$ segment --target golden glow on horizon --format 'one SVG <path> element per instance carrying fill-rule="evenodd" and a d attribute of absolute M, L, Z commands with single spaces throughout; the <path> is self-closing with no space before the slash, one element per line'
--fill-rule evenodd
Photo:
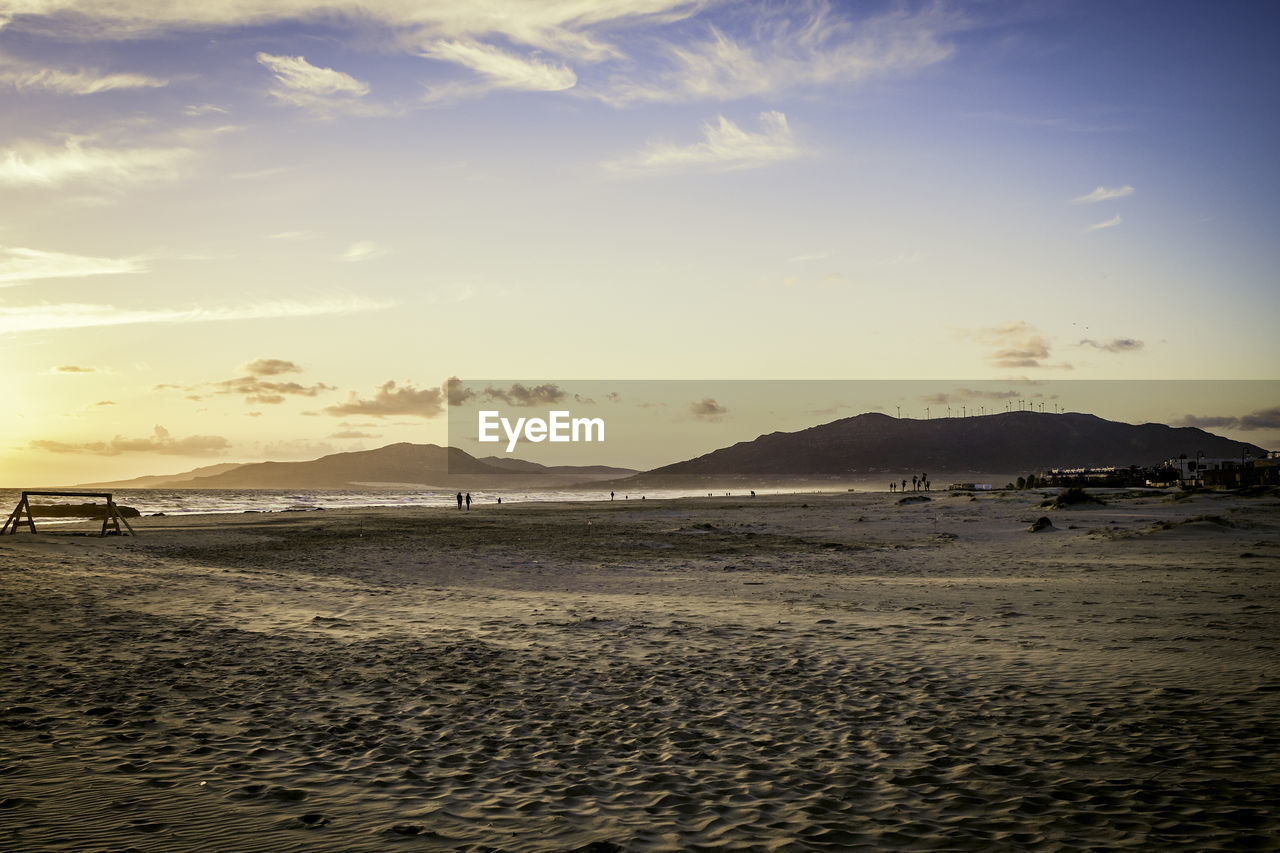
<path fill-rule="evenodd" d="M 696 4 L 639 0 L 592 7 L 552 4 L 362 4 L 351 18 L 306 0 L 246 12 L 240 3 L 102 4 L 39 1 L 0 24 L 0 192 L 13 215 L 0 224 L 0 352 L 4 353 L 11 413 L 0 432 L 4 478 L 47 483 L 172 471 L 220 460 L 298 459 L 401 441 L 443 443 L 446 433 L 430 396 L 449 375 L 616 378 L 860 379 L 961 377 L 1027 379 L 1271 379 L 1280 359 L 1278 249 L 1258 227 L 1280 216 L 1270 182 L 1275 115 L 1257 82 L 1278 71 L 1259 9 L 1240 6 L 1210 22 L 1185 10 L 1160 10 L 1161 40 L 1147 40 L 1140 62 L 1127 47 L 1148 35 L 1152 12 L 1084 6 L 1036 10 L 1019 22 L 995 21 L 988 9 L 917 3 Z M 1249 415 L 1197 399 L 1144 414 L 1152 420 Z M 246 382 L 246 367 L 267 358 L 298 369 Z M 1188 42 L 1207 60 L 1194 68 L 1184 62 Z M 1173 96 L 1178 110 L 1152 112 Z"/>

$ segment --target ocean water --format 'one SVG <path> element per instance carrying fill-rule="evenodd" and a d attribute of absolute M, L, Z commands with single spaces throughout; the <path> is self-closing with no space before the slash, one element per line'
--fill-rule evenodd
<path fill-rule="evenodd" d="M 299 511 L 367 507 L 435 507 L 456 506 L 456 491 L 423 489 L 284 490 L 236 490 L 110 489 L 115 503 L 136 509 L 144 516 L 159 514 L 171 515 L 224 513 Z M 504 503 L 536 501 L 609 501 L 609 489 L 575 489 L 472 491 L 473 504 L 483 505 L 496 504 L 499 495 Z M 632 494 L 617 492 L 616 501 L 706 496 L 706 489 L 650 489 Z M 0 509 L 5 519 L 16 506 L 22 494 L 19 489 L 0 489 Z M 34 503 L 85 503 L 94 501 L 82 498 L 35 498 Z M 762 489 L 759 493 L 790 493 L 796 490 Z M 748 494 L 743 491 L 731 494 Z"/>

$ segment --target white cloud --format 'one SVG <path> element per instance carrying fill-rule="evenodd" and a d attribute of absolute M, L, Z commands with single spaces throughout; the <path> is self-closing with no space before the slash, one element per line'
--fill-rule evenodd
<path fill-rule="evenodd" d="M 217 456 L 225 452 L 231 445 L 225 437 L 213 435 L 195 435 L 178 438 L 173 437 L 167 428 L 156 424 L 150 437 L 128 438 L 118 435 L 109 441 L 74 443 L 55 440 L 34 440 L 30 442 L 30 447 L 48 452 L 105 455 L 111 456 L 134 452 L 186 456 Z"/>
<path fill-rule="evenodd" d="M 159 148 L 109 148 L 86 145 L 83 137 L 71 137 L 61 147 L 30 142 L 0 150 L 0 185 L 49 187 L 78 182 L 103 183 L 129 183 L 150 180 L 165 180 L 177 177 L 179 165 L 191 156 L 191 150 L 183 147 Z"/>
<path fill-rule="evenodd" d="M 661 23 L 685 18 L 706 6 L 704 0 L 547 0 L 513 3 L 443 0 L 275 0 L 269 3 L 240 0 L 116 0 L 108 4 L 97 0 L 12 0 L 7 7 L 11 14 L 23 14 L 25 24 L 37 27 L 56 16 L 62 38 L 134 38 L 178 31 L 222 27 L 264 25 L 286 21 L 339 21 L 384 29 L 405 46 L 417 46 L 435 40 L 500 37 L 509 41 L 593 61 L 618 54 L 615 48 L 592 30 L 642 21 Z"/>
<path fill-rule="evenodd" d="M 258 62 L 273 72 L 284 89 L 283 95 L 279 90 L 272 93 L 287 99 L 295 93 L 304 93 L 311 96 L 346 95 L 362 96 L 368 93 L 370 87 L 347 74 L 332 69 L 315 66 L 307 62 L 304 56 L 276 56 L 261 52 L 256 57 Z"/>
<path fill-rule="evenodd" d="M 42 251 L 33 249 L 0 247 L 0 287 L 9 286 L 42 279 L 79 277 L 97 275 L 145 272 L 147 267 L 140 258 L 103 258 Z"/>
<path fill-rule="evenodd" d="M 620 175 L 670 172 L 699 168 L 721 171 L 755 168 L 803 156 L 806 152 L 795 140 L 784 114 L 776 110 L 759 114 L 762 131 L 754 133 L 743 129 L 723 116 L 703 125 L 704 141 L 684 146 L 668 143 L 654 143 L 638 153 L 606 163 L 606 169 Z"/>
<path fill-rule="evenodd" d="M 204 103 L 188 105 L 183 109 L 183 114 L 190 117 L 197 117 L 210 114 L 227 114 L 230 112 L 228 108 L 213 104 Z"/>
<path fill-rule="evenodd" d="M 1072 203 L 1078 204 L 1093 203 L 1123 198 L 1134 194 L 1135 188 L 1129 184 L 1121 187 L 1111 188 L 1099 186 L 1091 192 L 1073 199 Z"/>
<path fill-rule="evenodd" d="M 1111 219 L 1088 226 L 1087 231 L 1094 231 L 1114 227 L 1122 223 L 1123 221 L 1121 216 L 1117 214 L 1113 217 Z"/>
<path fill-rule="evenodd" d="M 18 26 L 65 40 L 130 39 L 216 28 L 318 23 L 344 28 L 357 41 L 459 65 L 475 73 L 475 79 L 429 82 L 424 101 L 439 102 L 501 89 L 517 91 L 574 91 L 612 103 L 758 97 L 808 87 L 848 84 L 884 75 L 910 73 L 946 60 L 955 52 L 947 37 L 966 25 L 963 15 L 942 2 L 855 17 L 863 7 L 824 0 L 790 3 L 728 3 L 723 0 L 540 0 L 529 2 L 433 0 L 279 0 L 257 4 L 244 0 L 118 0 L 11 0 Z M 386 114 L 394 110 L 368 102 L 369 85 L 342 71 L 313 65 L 302 57 L 259 52 L 257 59 L 277 76 L 270 93 L 283 102 L 325 113 Z M 588 87 L 572 65 L 607 62 L 611 64 Z M 626 41 L 626 53 L 617 39 L 629 27 L 639 35 Z M 715 14 L 715 23 L 697 21 Z"/>
<path fill-rule="evenodd" d="M 389 303 L 356 298 L 322 300 L 308 303 L 292 301 L 279 301 L 233 306 L 151 309 L 130 309 L 100 304 L 49 304 L 16 307 L 0 306 L 0 335 L 65 329 L 155 323 L 169 323 L 173 324 L 313 316 L 361 312 L 388 308 Z"/>
<path fill-rule="evenodd" d="M 270 91 L 270 95 L 287 104 L 320 112 L 377 112 L 380 108 L 358 101 L 370 92 L 368 85 L 341 71 L 313 65 L 302 56 L 278 56 L 259 51 L 256 60 L 274 73 L 277 83 Z"/>
<path fill-rule="evenodd" d="M 385 255 L 387 251 L 371 241 L 357 241 L 349 246 L 347 250 L 341 255 L 341 259 L 348 262 L 358 262 Z"/>
<path fill-rule="evenodd" d="M 762 9 L 753 33 L 747 38 L 735 38 L 712 26 L 706 40 L 688 46 L 668 45 L 665 50 L 668 68 L 651 80 L 617 80 L 597 96 L 614 104 L 638 101 L 727 100 L 766 95 L 806 86 L 854 83 L 880 75 L 912 72 L 948 59 L 955 50 L 941 39 L 960 23 L 938 5 L 917 13 L 898 11 L 854 24 L 835 15 L 829 2 L 801 4 L 807 15 L 797 17 L 795 5 L 782 4 L 772 9 Z"/>
<path fill-rule="evenodd" d="M 495 88 L 529 91 L 559 91 L 571 88 L 578 82 L 575 73 L 565 65 L 554 65 L 535 58 L 525 58 L 473 40 L 452 40 L 432 43 L 422 50 L 425 56 L 462 65 L 485 78 L 485 85 L 448 84 L 430 89 L 424 99 L 429 101 L 446 100 Z"/>
<path fill-rule="evenodd" d="M 106 74 L 96 71 L 83 69 L 72 71 L 47 68 L 26 68 L 0 73 L 0 83 L 11 85 L 20 91 L 31 90 L 43 90 L 60 94 L 83 95 L 94 94 L 119 89 L 158 88 L 168 85 L 168 81 L 135 73 L 116 73 Z"/>

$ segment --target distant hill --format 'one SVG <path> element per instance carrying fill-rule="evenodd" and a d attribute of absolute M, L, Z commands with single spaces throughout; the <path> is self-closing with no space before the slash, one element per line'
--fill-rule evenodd
<path fill-rule="evenodd" d="M 921 420 L 896 418 L 872 412 L 789 433 L 776 432 L 630 478 L 631 483 L 658 485 L 694 478 L 699 481 L 730 480 L 746 477 L 781 479 L 861 478 L 881 472 L 924 472 L 937 483 L 941 477 L 967 472 L 1035 472 L 1055 467 L 1152 465 L 1184 453 L 1194 459 L 1198 451 L 1210 457 L 1239 457 L 1242 447 L 1255 456 L 1265 453 L 1262 448 L 1211 434 L 1197 428 L 1175 428 L 1159 424 L 1131 425 L 1080 413 L 1051 414 L 1027 412 L 1012 412 L 976 417 Z"/>
<path fill-rule="evenodd" d="M 168 475 L 150 475 L 124 480 L 79 484 L 77 488 L 111 489 L 118 488 L 141 489 L 153 489 L 190 488 L 189 482 L 195 478 L 220 474 L 241 467 L 243 463 L 222 463 L 213 465 L 200 467 L 183 473 Z"/>
<path fill-rule="evenodd" d="M 457 448 L 426 444 L 397 443 L 373 450 L 333 454 L 309 461 L 252 463 L 228 466 L 225 470 L 200 469 L 170 478 L 141 478 L 109 485 L 120 488 L 257 489 L 342 489 L 386 486 L 422 486 L 452 489 L 562 487 L 634 474 L 635 470 L 600 466 L 545 466 L 525 461 L 490 457 L 483 462 Z"/>

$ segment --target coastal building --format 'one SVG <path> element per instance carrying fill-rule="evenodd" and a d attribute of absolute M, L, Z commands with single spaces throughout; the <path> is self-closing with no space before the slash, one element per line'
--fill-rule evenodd
<path fill-rule="evenodd" d="M 1227 488 L 1259 484 L 1276 484 L 1276 467 L 1280 465 L 1278 453 L 1272 452 L 1260 458 L 1248 453 L 1230 457 L 1210 457 L 1199 454 L 1192 456 L 1184 454 L 1164 462 L 1164 467 L 1177 473 L 1179 484 L 1194 483 L 1209 486 Z"/>

